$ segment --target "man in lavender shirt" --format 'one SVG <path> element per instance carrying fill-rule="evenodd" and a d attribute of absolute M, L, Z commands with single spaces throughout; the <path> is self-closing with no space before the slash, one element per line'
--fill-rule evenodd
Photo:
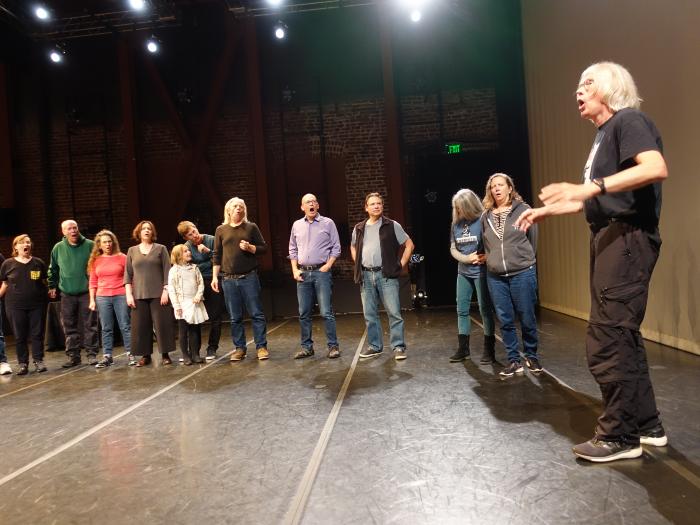
<path fill-rule="evenodd" d="M 299 318 L 301 330 L 301 349 L 294 355 L 295 360 L 314 356 L 311 316 L 315 302 L 318 302 L 321 315 L 324 319 L 328 350 L 328 358 L 338 358 L 340 353 L 336 332 L 336 322 L 331 302 L 332 286 L 331 268 L 340 254 L 341 250 L 337 229 L 332 219 L 319 215 L 319 204 L 313 193 L 302 196 L 301 209 L 306 215 L 293 223 L 289 244 L 289 257 L 294 278 L 297 282 L 297 293 L 299 308 Z"/>

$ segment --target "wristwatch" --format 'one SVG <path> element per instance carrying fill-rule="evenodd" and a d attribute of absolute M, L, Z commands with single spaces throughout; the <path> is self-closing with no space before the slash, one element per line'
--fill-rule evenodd
<path fill-rule="evenodd" d="M 590 181 L 600 188 L 600 195 L 605 195 L 607 191 L 605 185 L 604 179 L 602 178 L 595 178 Z"/>

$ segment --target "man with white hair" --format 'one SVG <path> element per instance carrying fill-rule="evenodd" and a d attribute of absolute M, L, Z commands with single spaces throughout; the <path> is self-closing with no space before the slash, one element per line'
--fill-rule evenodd
<path fill-rule="evenodd" d="M 645 312 L 651 275 L 659 254 L 661 242 L 658 227 L 661 204 L 661 182 L 668 176 L 660 134 L 651 119 L 638 109 L 641 102 L 633 79 L 624 67 L 608 61 L 591 65 L 582 74 L 575 94 L 581 117 L 590 120 L 597 127 L 597 134 L 585 166 L 582 184 L 558 183 L 544 187 L 539 196 L 545 206 L 525 211 L 516 223 L 523 230 L 546 217 L 583 211 L 591 230 L 591 261 L 590 272 L 591 308 L 586 342 L 588 366 L 601 390 L 604 408 L 592 439 L 573 448 L 573 452 L 580 458 L 595 462 L 605 462 L 642 456 L 641 445 L 666 446 L 667 438 L 660 419 L 651 382 L 640 328 Z"/>
<path fill-rule="evenodd" d="M 60 291 L 61 322 L 66 339 L 66 353 L 69 360 L 61 366 L 70 368 L 81 364 L 81 348 L 85 348 L 89 365 L 97 365 L 98 343 L 98 313 L 89 309 L 89 281 L 87 271 L 87 263 L 95 243 L 81 235 L 76 220 L 69 219 L 60 223 L 64 238 L 53 246 L 48 271 L 49 295 L 53 300 L 57 295 L 57 290 Z M 82 322 L 82 333 L 79 329 Z"/>
<path fill-rule="evenodd" d="M 240 361 L 246 357 L 247 349 L 243 320 L 244 306 L 251 319 L 258 360 L 270 359 L 267 347 L 266 321 L 260 296 L 260 284 L 257 272 L 257 256 L 265 254 L 267 246 L 257 225 L 247 220 L 247 208 L 244 200 L 235 196 L 226 203 L 224 213 L 224 222 L 216 229 L 214 242 L 213 273 L 211 287 L 216 292 L 220 292 L 219 285 L 220 273 L 222 278 L 221 284 L 227 308 L 230 315 L 232 336 L 235 349 L 230 361 Z"/>

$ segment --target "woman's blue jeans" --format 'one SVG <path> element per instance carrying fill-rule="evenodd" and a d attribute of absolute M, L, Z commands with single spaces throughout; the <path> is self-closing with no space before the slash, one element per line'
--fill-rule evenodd
<path fill-rule="evenodd" d="M 458 322 L 458 334 L 465 335 L 469 335 L 471 330 L 470 309 L 472 297 L 475 291 L 484 328 L 484 335 L 489 336 L 494 335 L 495 327 L 493 309 L 487 284 L 485 272 L 478 277 L 471 277 L 458 273 L 456 285 L 456 298 Z"/>
<path fill-rule="evenodd" d="M 516 329 L 516 315 L 520 319 L 523 342 L 523 349 L 526 357 L 537 358 L 538 336 L 535 309 L 537 301 L 537 283 L 536 268 L 534 265 L 524 271 L 512 276 L 500 276 L 488 273 L 487 280 L 490 293 L 501 327 L 502 336 L 509 362 L 520 361 L 519 346 Z"/>
<path fill-rule="evenodd" d="M 127 352 L 131 352 L 131 326 L 130 311 L 126 301 L 126 295 L 119 295 L 115 296 L 96 296 L 96 305 L 98 310 L 102 331 L 101 335 L 102 339 L 103 355 L 112 355 L 114 343 L 114 322 L 115 316 L 122 335 L 124 346 Z"/>
<path fill-rule="evenodd" d="M 243 277 L 238 279 L 224 278 L 221 283 L 227 308 L 231 319 L 231 329 L 234 346 L 241 349 L 246 349 L 246 340 L 243 322 L 244 306 L 251 319 L 252 323 L 254 340 L 257 348 L 267 347 L 266 330 L 266 320 L 263 310 L 260 294 L 261 289 L 257 271 L 253 271 Z"/>

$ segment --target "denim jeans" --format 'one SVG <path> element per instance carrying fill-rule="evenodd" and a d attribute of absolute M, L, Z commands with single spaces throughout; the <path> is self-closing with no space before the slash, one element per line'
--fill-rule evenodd
<path fill-rule="evenodd" d="M 492 305 L 486 281 L 486 275 L 482 274 L 478 277 L 471 277 L 458 273 L 456 287 L 456 298 L 458 322 L 458 334 L 465 335 L 469 335 L 471 330 L 470 311 L 471 301 L 474 291 L 476 291 L 479 309 L 484 327 L 484 335 L 489 336 L 494 335 L 495 327 Z"/>
<path fill-rule="evenodd" d="M 246 349 L 246 340 L 243 322 L 243 308 L 245 308 L 251 318 L 256 348 L 267 347 L 266 330 L 266 319 L 262 307 L 260 296 L 260 282 L 256 271 L 253 271 L 241 279 L 225 279 L 221 281 L 227 309 L 231 319 L 231 328 L 233 343 L 236 348 Z"/>
<path fill-rule="evenodd" d="M 0 362 L 7 362 L 6 352 L 5 347 L 5 341 L 3 329 L 3 303 L 0 299 Z"/>
<path fill-rule="evenodd" d="M 404 322 L 401 315 L 399 292 L 399 278 L 383 278 L 382 272 L 362 271 L 363 279 L 361 287 L 361 296 L 367 331 L 368 346 L 379 351 L 383 350 L 383 332 L 379 316 L 379 300 L 383 305 L 389 318 L 390 338 L 390 344 L 392 349 L 400 348 L 405 349 L 404 330 Z"/>
<path fill-rule="evenodd" d="M 125 295 L 119 295 L 115 296 L 96 296 L 96 302 L 102 329 L 102 346 L 104 355 L 112 355 L 113 350 L 114 332 L 114 320 L 116 315 L 117 322 L 122 335 L 124 347 L 128 353 L 131 349 L 131 321 L 129 308 L 127 304 Z"/>
<path fill-rule="evenodd" d="M 524 353 L 526 357 L 537 358 L 538 336 L 535 309 L 537 298 L 537 285 L 536 268 L 534 265 L 522 272 L 512 276 L 500 276 L 488 273 L 487 280 L 490 293 L 501 327 L 501 331 L 509 362 L 520 361 L 519 347 L 515 323 L 517 314 L 520 320 L 523 340 Z"/>
<path fill-rule="evenodd" d="M 297 294 L 299 309 L 299 319 L 301 330 L 301 347 L 308 349 L 313 347 L 312 332 L 312 321 L 311 316 L 315 302 L 318 302 L 321 315 L 324 319 L 327 342 L 328 347 L 338 346 L 335 317 L 331 302 L 332 289 L 333 285 L 331 272 L 307 271 L 302 273 L 303 282 L 297 282 Z"/>

